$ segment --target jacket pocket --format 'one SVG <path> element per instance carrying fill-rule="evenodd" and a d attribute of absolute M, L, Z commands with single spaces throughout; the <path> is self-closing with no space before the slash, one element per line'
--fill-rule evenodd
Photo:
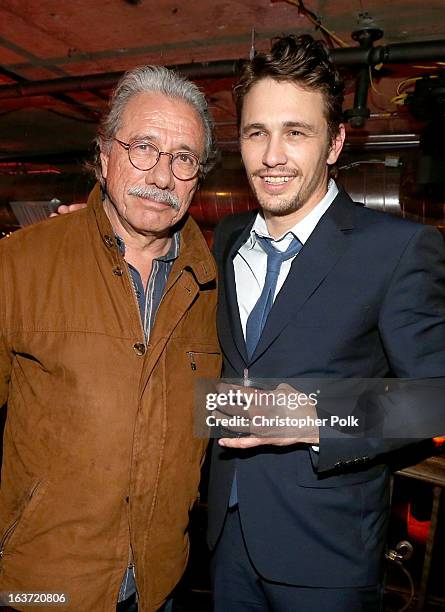
<path fill-rule="evenodd" d="M 26 519 L 30 517 L 37 506 L 44 492 L 43 482 L 39 479 L 31 488 L 19 513 L 6 529 L 3 534 L 0 541 L 0 561 L 4 556 L 7 553 L 10 546 L 14 541 L 18 540 L 22 527 Z"/>
<path fill-rule="evenodd" d="M 205 350 L 201 349 L 191 350 L 185 351 L 192 371 L 196 371 L 197 373 L 202 375 L 208 373 L 213 374 L 216 379 L 219 375 L 219 371 L 221 366 L 221 354 L 219 350 Z"/>

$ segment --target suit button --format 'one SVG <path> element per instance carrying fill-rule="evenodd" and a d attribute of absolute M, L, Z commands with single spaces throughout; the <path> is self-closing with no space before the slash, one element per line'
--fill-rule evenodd
<path fill-rule="evenodd" d="M 142 343 L 135 343 L 133 346 L 133 348 L 135 352 L 138 356 L 142 356 L 145 354 L 146 350 L 146 346 Z"/>
<path fill-rule="evenodd" d="M 123 274 L 123 270 L 119 266 L 115 266 L 117 267 L 113 268 L 113 274 L 115 274 L 117 276 L 122 276 Z"/>

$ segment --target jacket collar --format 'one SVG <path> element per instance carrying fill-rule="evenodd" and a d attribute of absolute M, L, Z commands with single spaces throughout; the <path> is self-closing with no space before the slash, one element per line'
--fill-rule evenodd
<path fill-rule="evenodd" d="M 190 270 L 193 274 L 198 284 L 203 285 L 215 280 L 217 272 L 215 262 L 204 237 L 195 220 L 187 213 L 180 223 L 180 227 L 181 241 L 179 255 L 173 266 L 171 277 L 173 277 L 175 271 L 186 269 Z"/>
<path fill-rule="evenodd" d="M 179 270 L 190 269 L 199 284 L 206 284 L 216 278 L 216 266 L 203 236 L 196 223 L 187 213 L 177 226 L 181 235 L 179 256 L 174 263 L 172 271 L 169 277 L 175 277 Z M 104 209 L 101 189 L 98 182 L 91 192 L 88 199 L 88 208 L 95 221 L 102 241 L 106 249 L 114 253 L 119 251 L 113 229 Z"/>

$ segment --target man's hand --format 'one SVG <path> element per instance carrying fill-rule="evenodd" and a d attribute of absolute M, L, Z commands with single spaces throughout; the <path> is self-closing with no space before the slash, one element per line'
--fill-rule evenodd
<path fill-rule="evenodd" d="M 55 217 L 61 215 L 67 214 L 87 207 L 87 203 L 74 203 L 76 204 L 66 205 L 60 205 L 57 210 L 57 212 L 54 212 L 49 215 L 51 217 Z"/>
<path fill-rule="evenodd" d="M 218 444 L 223 447 L 242 449 L 247 449 L 259 446 L 267 445 L 286 446 L 302 443 L 314 444 L 318 444 L 318 436 L 312 440 L 303 440 L 298 437 L 292 438 L 268 438 L 260 437 L 262 438 L 248 436 L 250 437 L 232 438 L 222 438 L 218 440 Z"/>
<path fill-rule="evenodd" d="M 240 416 L 249 420 L 249 426 L 231 427 L 230 431 L 242 437 L 222 437 L 218 442 L 222 447 L 245 449 L 266 445 L 286 446 L 301 443 L 316 445 L 319 443 L 319 429 L 316 423 L 318 417 L 314 406 L 311 402 L 305 401 L 306 395 L 299 392 L 287 384 L 280 384 L 273 390 L 267 390 L 221 383 L 217 386 L 218 393 L 227 396 L 231 393 L 239 402 L 226 405 L 215 410 L 215 416 L 223 417 Z M 294 407 L 296 398 L 299 398 L 298 407 Z"/>

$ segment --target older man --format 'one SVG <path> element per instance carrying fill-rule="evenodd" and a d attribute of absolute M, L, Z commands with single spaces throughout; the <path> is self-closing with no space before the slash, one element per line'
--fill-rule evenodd
<path fill-rule="evenodd" d="M 0 495 L 0 589 L 5 603 L 18 610 L 27 608 L 29 594 L 41 592 L 45 609 L 65 599 L 64 609 L 79 612 L 130 610 L 137 590 L 140 611 L 157 611 L 182 574 L 188 551 L 188 513 L 196 497 L 205 442 L 193 437 L 193 384 L 196 376 L 218 376 L 220 359 L 215 329 L 216 286 L 215 267 L 202 234 L 186 213 L 200 178 L 206 172 L 212 148 L 211 123 L 204 97 L 196 86 L 166 69 L 148 66 L 127 73 L 118 85 L 100 130 L 97 172 L 101 184 L 90 195 L 87 209 L 23 230 L 1 244 L 1 281 L 0 404 L 8 403 Z"/>

